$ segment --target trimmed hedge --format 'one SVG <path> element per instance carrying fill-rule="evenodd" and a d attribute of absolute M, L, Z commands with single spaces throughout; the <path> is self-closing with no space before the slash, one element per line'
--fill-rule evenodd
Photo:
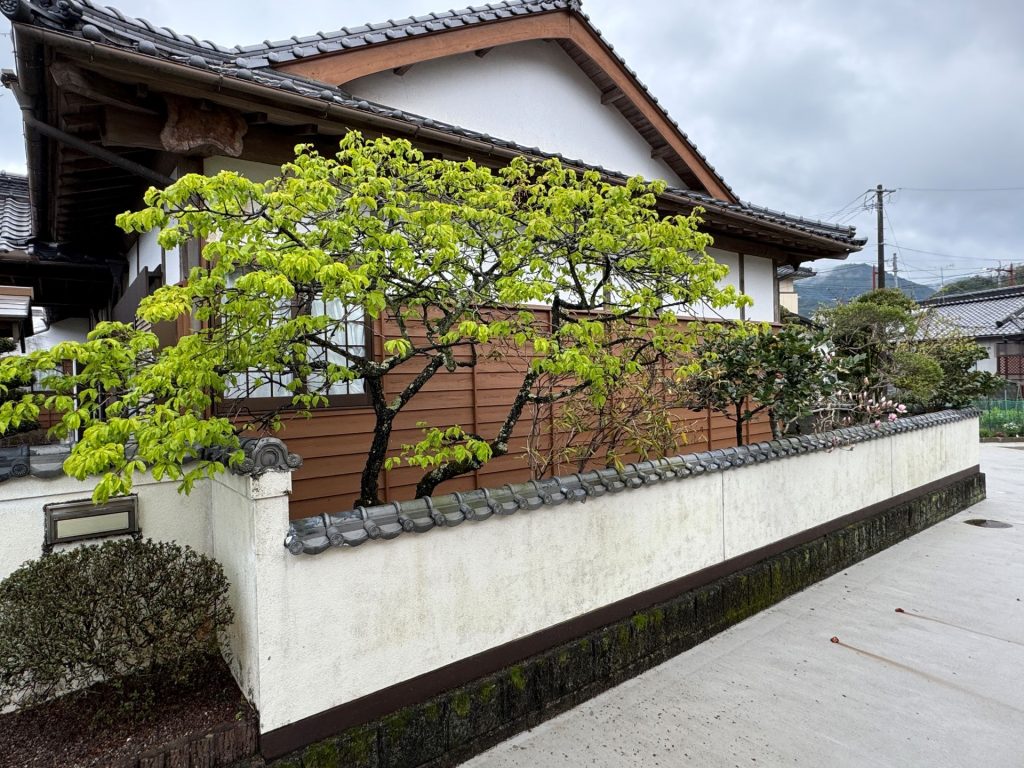
<path fill-rule="evenodd" d="M 65 692 L 87 689 L 102 680 L 104 690 L 114 689 L 116 707 L 133 715 L 145 715 L 163 685 L 191 684 L 203 673 L 211 656 L 220 653 L 221 635 L 234 619 L 227 600 L 229 585 L 220 564 L 188 547 L 154 541 L 112 540 L 97 546 L 77 547 L 27 563 L 0 583 L 0 705 L 30 706 Z"/>

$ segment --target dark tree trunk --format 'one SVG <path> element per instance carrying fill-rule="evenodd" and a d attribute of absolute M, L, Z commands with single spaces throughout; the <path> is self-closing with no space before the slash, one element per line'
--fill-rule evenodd
<path fill-rule="evenodd" d="M 521 416 L 526 403 L 530 400 L 530 394 L 539 375 L 531 371 L 525 377 L 507 416 L 494 440 L 489 442 L 493 459 L 507 454 L 512 433 Z M 416 497 L 420 498 L 431 495 L 441 483 L 479 468 L 483 463 L 475 458 L 464 461 L 445 464 L 430 471 L 421 478 L 417 486 Z"/>

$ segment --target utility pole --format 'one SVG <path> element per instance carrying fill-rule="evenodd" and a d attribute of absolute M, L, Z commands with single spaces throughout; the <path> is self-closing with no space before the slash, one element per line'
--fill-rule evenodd
<path fill-rule="evenodd" d="M 894 252 L 892 256 L 892 269 L 894 281 L 894 286 L 898 291 L 900 288 L 898 274 L 898 254 Z"/>
<path fill-rule="evenodd" d="M 885 269 L 884 246 L 883 209 L 883 185 L 879 184 L 876 187 L 877 239 L 877 288 L 885 288 Z"/>
<path fill-rule="evenodd" d="M 992 271 L 996 272 L 997 276 L 997 288 L 1002 286 L 1000 284 L 1002 281 L 1002 273 L 1007 273 L 1009 277 L 1009 286 L 1015 286 L 1016 284 L 1015 265 L 1011 262 L 1010 266 L 1003 268 L 1001 261 L 997 268 L 992 268 Z"/>

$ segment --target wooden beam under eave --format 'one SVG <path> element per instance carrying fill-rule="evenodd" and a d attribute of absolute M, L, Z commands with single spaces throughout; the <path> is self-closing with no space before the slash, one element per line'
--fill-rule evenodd
<path fill-rule="evenodd" d="M 165 124 L 165 119 L 158 116 L 144 115 L 113 107 L 107 107 L 104 112 L 101 134 L 101 144 L 106 147 L 126 147 L 152 149 L 161 151 L 165 150 L 160 138 L 160 134 Z"/>
<path fill-rule="evenodd" d="M 616 87 L 603 92 L 602 92 L 600 100 L 603 105 L 613 104 L 626 98 L 625 94 L 621 90 Z"/>

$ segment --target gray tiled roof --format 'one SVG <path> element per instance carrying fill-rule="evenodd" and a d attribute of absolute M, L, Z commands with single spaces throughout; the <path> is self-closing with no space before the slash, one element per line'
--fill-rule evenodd
<path fill-rule="evenodd" d="M 791 279 L 796 280 L 811 277 L 816 275 L 815 271 L 809 268 L 803 267 L 795 267 L 791 265 L 783 265 L 776 268 L 776 276 L 778 280 Z"/>
<path fill-rule="evenodd" d="M 362 99 L 324 83 L 276 71 L 269 64 L 324 52 L 318 46 L 344 45 L 360 39 L 359 45 L 369 45 L 403 36 L 425 34 L 440 23 L 446 26 L 489 23 L 509 15 L 537 14 L 569 9 L 588 19 L 579 10 L 579 0 L 514 0 L 375 24 L 254 45 L 227 47 L 156 25 L 145 19 L 136 19 L 88 0 L 62 5 L 59 13 L 52 9 L 53 0 L 19 0 L 22 9 L 30 9 L 34 23 L 95 42 L 112 45 L 189 66 L 292 93 L 372 115 L 406 123 L 415 128 L 426 128 L 536 157 L 556 157 L 571 165 L 595 169 L 612 178 L 625 179 L 625 175 L 579 159 L 546 152 L 511 141 Z M 706 209 L 709 213 L 724 211 L 851 246 L 861 246 L 865 241 L 855 237 L 855 229 L 794 216 L 744 202 L 730 203 L 685 188 L 668 188 L 670 194 Z"/>
<path fill-rule="evenodd" d="M 104 6 L 91 0 L 81 0 L 82 16 L 78 23 L 85 38 L 133 47 L 143 53 L 174 59 L 202 68 L 247 70 L 269 76 L 272 84 L 290 90 L 299 80 L 273 72 L 271 66 L 314 56 L 376 45 L 449 30 L 479 25 L 515 17 L 571 10 L 585 21 L 641 88 L 652 100 L 721 183 L 732 192 L 713 167 L 649 90 L 581 10 L 579 0 L 511 0 L 399 19 L 342 28 L 335 30 L 248 45 L 225 46 L 179 33 L 168 27 L 159 27 L 146 19 L 130 17 L 115 8 Z M 315 83 L 319 91 L 325 86 L 321 83 Z"/>
<path fill-rule="evenodd" d="M 31 212 L 27 177 L 0 172 L 0 254 L 24 249 L 32 233 Z"/>
<path fill-rule="evenodd" d="M 930 308 L 940 317 L 973 337 L 995 337 L 1012 336 L 1024 334 L 1024 285 L 1005 288 L 988 290 L 929 299 L 921 304 Z"/>

